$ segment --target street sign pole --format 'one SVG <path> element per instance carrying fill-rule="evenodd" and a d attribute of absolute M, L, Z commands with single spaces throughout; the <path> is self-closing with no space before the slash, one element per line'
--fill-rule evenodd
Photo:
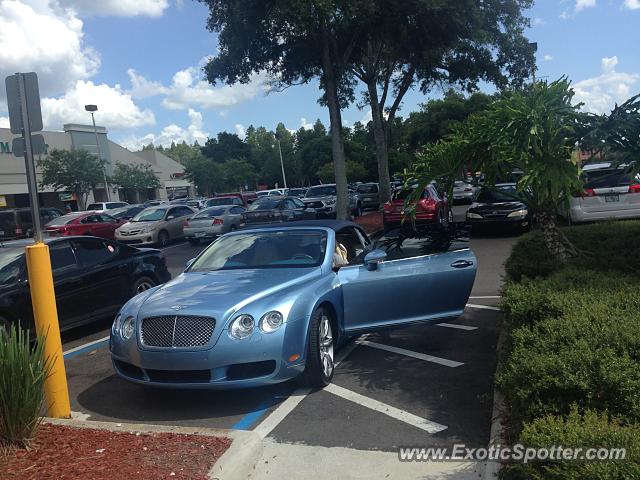
<path fill-rule="evenodd" d="M 25 163 L 28 187 L 31 206 L 34 231 L 34 239 L 36 243 L 41 243 L 43 239 L 42 233 L 39 203 L 37 187 L 37 183 L 31 133 L 31 125 L 29 119 L 29 113 L 27 103 L 27 97 L 24 73 L 17 73 L 18 84 L 22 115 L 22 134 L 24 142 Z"/>

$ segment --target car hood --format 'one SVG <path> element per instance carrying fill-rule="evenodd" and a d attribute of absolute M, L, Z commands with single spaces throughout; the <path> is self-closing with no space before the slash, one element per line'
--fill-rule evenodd
<path fill-rule="evenodd" d="M 119 231 L 127 231 L 138 230 L 144 227 L 145 228 L 150 226 L 154 226 L 162 221 L 144 221 L 132 222 L 128 221 L 130 222 L 125 223 L 119 227 Z"/>
<path fill-rule="evenodd" d="M 186 272 L 162 286 L 147 297 L 139 311 L 138 318 L 171 314 L 212 316 L 220 322 L 242 308 L 262 299 L 306 283 L 312 279 L 321 275 L 319 266 L 312 268 L 304 268 L 221 270 L 209 272 Z"/>
<path fill-rule="evenodd" d="M 527 207 L 524 203 L 517 201 L 511 201 L 509 202 L 483 203 L 476 203 L 472 204 L 468 211 L 476 212 L 482 214 L 483 212 L 502 211 L 512 211 L 522 209 Z"/>

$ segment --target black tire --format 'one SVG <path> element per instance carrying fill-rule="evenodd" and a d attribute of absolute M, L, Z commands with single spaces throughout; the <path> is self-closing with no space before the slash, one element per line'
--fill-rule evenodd
<path fill-rule="evenodd" d="M 152 278 L 148 276 L 141 276 L 136 279 L 133 284 L 132 289 L 132 297 L 147 290 L 157 285 L 157 282 Z"/>
<path fill-rule="evenodd" d="M 193 246 L 197 246 L 200 245 L 200 239 L 194 238 L 188 238 L 188 242 Z"/>
<path fill-rule="evenodd" d="M 158 236 L 158 240 L 157 242 L 158 246 L 162 248 L 167 246 L 170 240 L 169 233 L 164 230 L 163 230 L 159 232 Z"/>
<path fill-rule="evenodd" d="M 325 308 L 319 307 L 312 316 L 309 327 L 307 354 L 305 369 L 300 379 L 301 383 L 307 386 L 315 388 L 321 388 L 325 387 L 331 383 L 334 371 L 334 348 L 333 327 L 331 323 L 332 318 L 330 313 Z M 324 325 L 327 325 L 329 330 L 323 332 Z M 327 341 L 327 332 L 328 334 L 328 344 Z"/>

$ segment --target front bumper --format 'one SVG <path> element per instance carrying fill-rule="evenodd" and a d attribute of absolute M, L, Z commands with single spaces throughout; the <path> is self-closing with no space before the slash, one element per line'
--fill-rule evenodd
<path fill-rule="evenodd" d="M 157 243 L 157 233 L 153 231 L 149 233 L 141 233 L 133 235 L 123 235 L 117 232 L 115 234 L 115 239 L 120 242 L 127 244 L 134 245 L 151 245 Z"/>
<path fill-rule="evenodd" d="M 254 332 L 252 336 L 243 340 L 235 340 L 229 337 L 226 330 L 220 332 L 217 327 L 213 337 L 220 335 L 215 345 L 203 350 L 168 348 L 147 349 L 140 346 L 135 337 L 126 342 L 117 334 L 111 336 L 110 348 L 114 369 L 119 376 L 127 381 L 151 386 L 171 388 L 222 389 L 245 388 L 267 385 L 284 382 L 297 376 L 304 371 L 306 348 L 305 342 L 308 319 L 302 319 L 295 321 L 288 321 L 278 330 L 271 334 L 265 334 L 259 331 Z M 292 363 L 288 360 L 295 354 L 300 355 Z"/>
<path fill-rule="evenodd" d="M 474 226 L 478 227 L 485 226 L 490 227 L 488 226 L 511 228 L 525 228 L 529 226 L 531 222 L 529 217 L 495 217 L 491 218 L 484 218 L 480 219 L 470 218 L 466 218 L 467 222 Z"/>

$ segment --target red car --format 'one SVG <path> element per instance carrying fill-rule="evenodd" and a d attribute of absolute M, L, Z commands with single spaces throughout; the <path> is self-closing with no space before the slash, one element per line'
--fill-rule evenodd
<path fill-rule="evenodd" d="M 117 228 L 126 222 L 126 220 L 119 220 L 104 213 L 88 212 L 75 212 L 57 218 L 51 221 L 45 226 L 44 231 L 50 237 L 70 236 L 79 235 L 88 235 L 100 237 L 108 239 L 114 239 L 114 233 Z"/>
<path fill-rule="evenodd" d="M 438 191 L 435 185 L 429 184 L 424 190 L 420 198 L 415 206 L 415 222 L 417 225 L 432 224 L 438 224 L 442 226 L 446 226 L 453 221 L 452 213 L 446 196 Z M 386 203 L 383 208 L 383 220 L 385 231 L 403 225 L 401 224 L 412 225 L 412 219 L 410 214 L 405 214 L 405 201 L 411 192 L 407 190 L 401 190 L 394 193 L 391 201 Z"/>

